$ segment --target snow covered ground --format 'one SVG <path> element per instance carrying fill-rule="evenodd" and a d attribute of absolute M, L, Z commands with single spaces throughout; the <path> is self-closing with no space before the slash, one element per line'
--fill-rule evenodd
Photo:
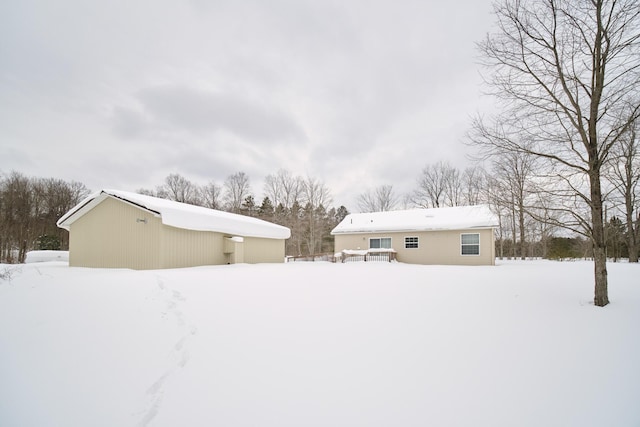
<path fill-rule="evenodd" d="M 34 250 L 26 253 L 25 263 L 33 263 L 53 261 L 62 261 L 69 262 L 69 251 L 47 250 Z"/>
<path fill-rule="evenodd" d="M 15 267 L 10 281 L 0 281 L 0 426 L 487 426 L 640 426 L 640 265 L 609 264 L 611 305 L 601 309 L 592 305 L 592 264 L 588 262 L 504 261 L 493 267 L 416 266 L 397 263 L 294 263 L 278 265 L 238 265 L 150 271 L 69 268 L 65 262 L 52 262 L 0 267 L 0 271 Z"/>

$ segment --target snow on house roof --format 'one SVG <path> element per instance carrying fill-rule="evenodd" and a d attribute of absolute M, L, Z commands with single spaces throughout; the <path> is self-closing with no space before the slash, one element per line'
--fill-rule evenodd
<path fill-rule="evenodd" d="M 111 197 L 130 203 L 159 215 L 163 224 L 179 228 L 200 231 L 211 231 L 247 237 L 253 237 L 277 239 L 286 239 L 290 237 L 290 229 L 282 226 L 255 218 L 206 208 L 145 195 L 116 190 L 102 190 L 89 196 L 68 212 L 57 222 L 58 227 L 69 230 L 71 224 L 105 199 Z"/>
<path fill-rule="evenodd" d="M 332 230 L 331 235 L 341 234 L 383 232 L 418 231 L 425 231 L 448 230 L 498 227 L 498 221 L 496 217 L 485 204 L 475 206 L 453 207 L 427 209 L 417 209 L 381 212 L 348 214 L 339 225 Z"/>

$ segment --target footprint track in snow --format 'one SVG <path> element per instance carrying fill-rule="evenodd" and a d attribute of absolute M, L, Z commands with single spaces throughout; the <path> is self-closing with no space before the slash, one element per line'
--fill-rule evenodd
<path fill-rule="evenodd" d="M 181 304 L 187 300 L 180 292 L 174 289 L 170 289 L 158 275 L 156 280 L 160 295 L 160 299 L 166 303 L 164 310 L 160 313 L 163 319 L 170 317 L 175 319 L 177 325 L 182 332 L 182 336 L 173 346 L 169 352 L 168 358 L 169 360 L 168 367 L 162 375 L 158 377 L 148 389 L 145 394 L 146 398 L 146 402 L 143 409 L 137 415 L 141 417 L 138 427 L 146 427 L 156 416 L 160 410 L 165 385 L 167 381 L 177 370 L 185 367 L 190 359 L 188 348 L 188 342 L 191 337 L 197 334 L 198 328 L 193 324 L 187 325 L 184 314 L 181 309 Z"/>

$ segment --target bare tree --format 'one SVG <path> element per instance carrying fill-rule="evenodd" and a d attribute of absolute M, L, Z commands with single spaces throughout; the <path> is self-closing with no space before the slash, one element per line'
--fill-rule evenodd
<path fill-rule="evenodd" d="M 68 249 L 68 233 L 56 226 L 57 220 L 65 213 L 82 200 L 90 192 L 83 184 L 76 182 L 67 182 L 57 179 L 30 178 L 18 172 L 13 172 L 5 177 L 0 177 L 0 261 L 13 262 L 23 262 L 27 251 L 33 249 Z"/>
<path fill-rule="evenodd" d="M 35 188 L 39 185 L 42 189 L 43 196 L 40 201 L 34 201 L 34 207 L 39 204 L 40 216 L 38 220 L 40 224 L 40 236 L 55 236 L 59 242 L 62 249 L 68 247 L 68 232 L 56 226 L 56 222 L 67 212 L 71 209 L 89 194 L 89 190 L 81 183 L 75 181 L 67 182 L 60 179 L 51 179 L 38 179 L 32 180 L 33 192 L 35 196 Z"/>
<path fill-rule="evenodd" d="M 198 186 L 182 176 L 178 174 L 171 174 L 165 178 L 165 184 L 158 190 L 158 194 L 162 195 L 163 197 L 174 201 L 198 205 L 200 204 L 200 196 Z"/>
<path fill-rule="evenodd" d="M 242 204 L 247 196 L 250 194 L 250 188 L 249 177 L 243 172 L 238 172 L 229 176 L 228 176 L 224 183 L 224 187 L 225 191 L 224 196 L 224 200 L 229 211 L 235 213 L 240 213 L 242 208 Z"/>
<path fill-rule="evenodd" d="M 30 239 L 30 230 L 34 222 L 32 217 L 33 205 L 33 199 L 31 193 L 31 180 L 23 174 L 14 171 L 3 180 L 2 185 L 0 220 L 0 225 L 2 233 L 2 242 L 4 254 L 3 258 L 9 262 L 23 262 Z"/>
<path fill-rule="evenodd" d="M 405 193 L 400 197 L 399 201 L 399 205 L 401 209 L 408 209 L 415 208 L 418 204 L 416 201 L 416 197 L 415 192 L 411 193 Z"/>
<path fill-rule="evenodd" d="M 462 198 L 462 203 L 466 205 L 476 205 L 486 203 L 486 192 L 487 182 L 486 171 L 481 167 L 476 165 L 471 167 L 465 168 L 462 174 L 461 179 L 463 191 Z"/>
<path fill-rule="evenodd" d="M 438 161 L 437 163 L 428 165 L 424 168 L 421 175 L 418 180 L 418 188 L 415 192 L 414 197 L 414 203 L 421 207 L 430 208 L 428 207 L 437 208 L 445 206 L 447 189 L 451 175 L 455 169 L 447 162 Z"/>
<path fill-rule="evenodd" d="M 534 191 L 532 192 L 536 200 L 530 203 L 527 210 L 531 217 L 536 220 L 533 225 L 534 231 L 540 244 L 540 252 L 539 256 L 543 258 L 547 258 L 548 252 L 548 244 L 558 227 L 559 226 L 554 225 L 560 222 L 558 218 L 554 218 L 554 210 L 549 207 L 552 206 L 552 202 L 546 199 L 543 193 L 537 193 Z"/>
<path fill-rule="evenodd" d="M 507 198 L 501 201 L 503 206 L 508 206 L 511 210 L 511 217 L 513 224 L 513 234 L 514 252 L 517 240 L 521 259 L 526 259 L 526 236 L 527 198 L 531 195 L 530 182 L 533 177 L 534 162 L 535 160 L 531 154 L 524 152 L 510 151 L 512 152 L 504 152 L 498 157 L 494 156 L 493 165 L 493 171 L 494 177 L 502 191 L 502 196 Z M 515 237 L 517 229 L 519 239 Z"/>
<path fill-rule="evenodd" d="M 382 185 L 372 190 L 369 190 L 361 194 L 357 198 L 357 202 L 361 212 L 380 212 L 394 210 L 398 202 L 398 196 L 394 193 L 392 185 Z"/>
<path fill-rule="evenodd" d="M 305 203 L 303 212 L 306 219 L 306 229 L 304 233 L 309 253 L 312 254 L 321 248 L 323 239 L 325 237 L 326 231 L 323 226 L 323 218 L 321 214 L 327 213 L 325 207 L 331 203 L 331 196 L 329 190 L 322 181 L 309 176 L 303 181 L 302 200 Z"/>
<path fill-rule="evenodd" d="M 331 203 L 332 199 L 329 189 L 321 180 L 308 176 L 302 183 L 302 195 L 301 199 L 303 203 L 307 203 L 316 208 L 321 205 L 326 206 Z"/>
<path fill-rule="evenodd" d="M 484 63 L 493 72 L 488 82 L 501 103 L 502 113 L 488 123 L 479 118 L 474 125 L 476 143 L 487 149 L 530 153 L 548 162 L 555 195 L 565 193 L 564 202 L 574 204 L 574 210 L 565 205 L 564 210 L 590 239 L 593 247 L 595 284 L 594 305 L 603 306 L 609 304 L 603 212 L 602 169 L 612 150 L 640 114 L 638 91 L 640 84 L 640 4 L 635 0 L 594 0 L 577 2 L 568 0 L 505 0 L 494 7 L 498 19 L 496 32 L 488 35 L 479 47 L 484 56 Z M 626 120 L 620 121 L 621 110 L 630 104 L 634 106 Z"/>
<path fill-rule="evenodd" d="M 463 192 L 463 183 L 461 179 L 461 174 L 458 168 L 449 166 L 444 175 L 444 197 L 446 206 L 459 206 L 462 204 Z"/>
<path fill-rule="evenodd" d="M 213 181 L 212 181 L 202 187 L 200 191 L 202 196 L 202 200 L 203 206 L 212 209 L 216 209 L 218 210 L 222 208 L 222 187 Z"/>
<path fill-rule="evenodd" d="M 288 171 L 284 169 L 280 169 L 275 175 L 269 175 L 265 178 L 264 189 L 264 193 L 276 207 L 279 204 L 286 208 L 290 208 L 296 200 L 300 200 L 304 187 L 302 178 L 294 176 Z"/>
<path fill-rule="evenodd" d="M 629 262 L 638 262 L 638 253 L 640 242 L 640 214 L 638 214 L 640 198 L 638 193 L 640 189 L 640 143 L 638 139 L 638 133 L 640 125 L 638 120 L 633 126 L 629 128 L 629 132 L 621 139 L 621 143 L 616 149 L 616 154 L 612 159 L 611 173 L 614 186 L 616 191 L 623 201 L 623 205 L 622 209 L 626 220 L 627 238 L 627 242 Z"/>
<path fill-rule="evenodd" d="M 505 235 L 508 230 L 508 226 L 511 222 L 508 217 L 512 212 L 508 205 L 504 202 L 507 198 L 505 195 L 505 191 L 500 182 L 492 176 L 488 175 L 487 177 L 486 192 L 487 201 L 492 211 L 497 215 L 498 221 L 498 240 L 497 255 L 500 259 L 504 259 L 504 251 Z"/>
<path fill-rule="evenodd" d="M 138 188 L 135 192 L 138 194 L 154 197 L 160 197 L 157 193 L 156 191 L 150 189 L 144 188 Z"/>

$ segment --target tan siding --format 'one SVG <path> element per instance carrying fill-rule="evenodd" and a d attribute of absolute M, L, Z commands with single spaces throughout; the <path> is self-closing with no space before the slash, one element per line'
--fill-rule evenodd
<path fill-rule="evenodd" d="M 108 198 L 70 225 L 70 266 L 86 267 L 148 269 L 159 268 L 160 264 L 159 253 L 159 236 L 161 224 L 160 219 L 149 212 L 112 198 Z"/>
<path fill-rule="evenodd" d="M 209 265 L 226 264 L 226 259 L 223 253 L 223 235 L 219 233 L 203 231 L 197 231 L 181 229 L 169 226 L 163 225 L 162 230 L 161 246 L 162 268 L 173 268 Z"/>
<path fill-rule="evenodd" d="M 470 230 L 411 232 L 375 233 L 341 235 L 335 235 L 335 251 L 339 252 L 345 249 L 369 249 L 369 238 L 392 237 L 392 246 L 397 252 L 397 258 L 399 262 L 422 264 L 460 265 L 494 265 L 494 238 L 492 229 L 474 229 Z M 480 255 L 461 255 L 460 235 L 464 233 L 478 233 L 480 237 Z M 404 249 L 404 237 L 418 237 L 418 249 Z"/>
<path fill-rule="evenodd" d="M 245 237 L 243 246 L 244 248 L 244 263 L 280 263 L 284 262 L 285 252 L 285 241 L 280 239 L 271 239 L 261 238 Z"/>
<path fill-rule="evenodd" d="M 235 254 L 225 254 L 224 243 L 225 235 L 214 232 L 188 230 L 163 225 L 160 218 L 150 212 L 123 201 L 108 197 L 84 215 L 80 217 L 70 225 L 70 265 L 82 267 L 146 269 L 173 268 L 207 265 L 216 265 L 237 262 L 257 263 L 272 262 L 284 262 L 284 239 L 245 238 L 243 243 L 237 243 Z"/>
<path fill-rule="evenodd" d="M 229 264 L 233 264 L 240 263 L 244 263 L 244 243 L 237 243 L 234 248 L 234 252 L 230 254 Z"/>

